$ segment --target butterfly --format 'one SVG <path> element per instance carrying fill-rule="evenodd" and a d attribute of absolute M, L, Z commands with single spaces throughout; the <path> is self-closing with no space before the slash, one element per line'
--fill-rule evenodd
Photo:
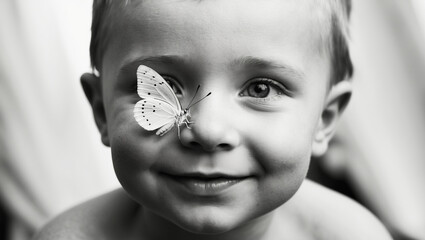
<path fill-rule="evenodd" d="M 190 124 L 194 124 L 190 120 L 191 115 L 189 109 L 194 105 L 202 100 L 211 94 L 211 92 L 204 97 L 192 104 L 193 101 L 199 89 L 199 85 L 188 107 L 183 109 L 180 102 L 172 88 L 162 76 L 152 69 L 144 65 L 140 65 L 137 70 L 137 93 L 142 99 L 136 103 L 133 111 L 135 120 L 143 128 L 148 131 L 152 131 L 158 129 L 155 135 L 163 136 L 168 132 L 176 125 L 178 129 L 178 136 L 180 139 L 180 126 L 184 124 L 190 129 Z"/>

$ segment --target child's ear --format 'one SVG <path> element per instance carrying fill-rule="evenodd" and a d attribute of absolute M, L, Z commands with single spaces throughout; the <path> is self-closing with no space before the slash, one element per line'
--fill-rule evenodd
<path fill-rule="evenodd" d="M 86 96 L 88 100 L 91 105 L 94 116 L 95 121 L 101 136 L 102 143 L 107 146 L 110 146 L 107 127 L 107 123 L 104 105 L 103 103 L 102 88 L 101 79 L 95 75 L 90 73 L 86 73 L 81 76 L 81 81 L 82 87 Z"/>
<path fill-rule="evenodd" d="M 328 96 L 317 127 L 312 147 L 312 154 L 314 157 L 318 157 L 322 155 L 327 151 L 329 142 L 334 134 L 338 121 L 341 115 L 348 103 L 351 96 L 352 88 L 351 82 L 347 81 L 341 81 L 333 86 L 329 91 Z"/>

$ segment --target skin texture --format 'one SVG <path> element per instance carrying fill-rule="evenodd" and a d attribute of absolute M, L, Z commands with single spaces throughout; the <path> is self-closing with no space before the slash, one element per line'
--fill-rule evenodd
<path fill-rule="evenodd" d="M 319 50 L 320 44 L 316 22 L 320 20 L 310 6 L 310 1 L 287 1 L 273 0 L 259 4 L 255 0 L 219 1 L 164 1 L 133 2 L 117 14 L 100 70 L 100 78 L 82 77 L 83 86 L 94 110 L 95 119 L 101 133 L 103 143 L 111 148 L 116 174 L 123 187 L 132 198 L 143 207 L 139 212 L 138 220 L 145 225 L 143 233 L 158 234 L 155 230 L 168 229 L 182 235 L 211 234 L 221 239 L 250 236 L 257 238 L 264 236 L 272 219 L 273 211 L 293 196 L 304 180 L 312 154 L 321 155 L 325 151 L 339 115 L 350 92 L 350 83 L 343 81 L 329 90 L 330 66 L 329 57 Z M 182 126 L 180 142 L 175 128 L 161 138 L 141 128 L 133 117 L 134 104 L 140 99 L 136 92 L 136 69 L 140 64 L 147 65 L 167 78 L 176 89 L 182 105 L 186 107 L 198 85 L 206 92 L 212 92 L 211 96 L 190 109 L 194 123 L 190 130 Z M 240 182 L 224 190 L 207 193 L 189 190 L 168 175 L 181 176 L 189 174 L 216 175 L 239 178 Z"/>
<path fill-rule="evenodd" d="M 322 155 L 325 151 L 341 112 L 351 92 L 350 82 L 343 81 L 329 89 L 330 68 L 329 57 L 319 50 L 318 18 L 310 1 L 291 1 L 272 0 L 259 3 L 254 0 L 181 1 L 161 0 L 147 0 L 142 2 L 132 0 L 126 8 L 116 13 L 100 71 L 100 77 L 90 74 L 82 75 L 82 85 L 91 105 L 104 144 L 111 147 L 115 171 L 125 191 L 116 191 L 72 209 L 54 221 L 39 235 L 39 239 L 101 239 L 170 239 L 239 239 L 329 239 L 341 232 L 340 227 L 333 231 L 331 226 L 342 219 L 330 212 L 321 210 L 338 206 L 348 211 L 353 208 L 360 219 L 372 219 L 363 209 L 337 195 L 310 183 L 293 197 L 304 181 L 311 155 Z M 141 64 L 148 66 L 164 76 L 171 84 L 184 107 L 188 104 L 199 84 L 203 93 L 212 92 L 211 96 L 191 108 L 192 122 L 191 129 L 182 126 L 180 141 L 175 128 L 162 137 L 141 128 L 133 117 L 134 104 L 141 99 L 136 93 L 136 69 Z M 206 181 L 217 177 L 238 179 L 237 183 L 223 189 L 207 190 L 193 186 L 198 184 L 200 176 Z M 179 179 L 188 175 L 196 184 L 183 185 Z M 374 219 L 368 226 L 379 226 Z M 385 239 L 374 235 L 373 239 Z"/>

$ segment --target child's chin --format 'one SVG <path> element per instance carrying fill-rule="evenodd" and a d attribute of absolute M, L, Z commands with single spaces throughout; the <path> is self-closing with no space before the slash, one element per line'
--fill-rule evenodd
<path fill-rule="evenodd" d="M 198 220 L 189 219 L 185 219 L 181 221 L 175 222 L 179 227 L 187 231 L 195 234 L 206 235 L 216 235 L 228 232 L 237 227 L 238 223 L 229 219 L 218 218 L 214 218 L 210 216 L 209 218 L 197 219 Z"/>

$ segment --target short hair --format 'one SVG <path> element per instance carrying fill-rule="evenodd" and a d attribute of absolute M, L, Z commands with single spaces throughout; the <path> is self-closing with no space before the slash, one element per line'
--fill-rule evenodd
<path fill-rule="evenodd" d="M 330 56 L 331 60 L 331 85 L 341 81 L 352 77 L 353 71 L 353 67 L 349 51 L 348 43 L 349 35 L 349 21 L 351 9 L 351 0 L 315 0 L 317 4 L 321 5 L 325 14 L 325 30 L 321 37 L 323 44 L 321 44 Z M 93 13 L 91 31 L 90 56 L 92 68 L 96 70 L 101 70 L 101 62 L 107 43 L 108 37 L 108 33 L 112 28 L 113 21 L 111 20 L 113 13 L 112 8 L 119 3 L 119 7 L 125 7 L 129 0 L 124 1 L 106 0 L 93 0 Z"/>
<path fill-rule="evenodd" d="M 330 55 L 332 67 L 331 78 L 331 83 L 335 84 L 343 80 L 351 78 L 354 70 L 350 55 L 348 42 L 349 36 L 349 24 L 351 9 L 351 0 L 317 0 L 327 7 L 328 13 L 330 16 L 327 23 L 328 30 L 325 37 L 323 37 L 325 41 L 325 47 Z"/>

